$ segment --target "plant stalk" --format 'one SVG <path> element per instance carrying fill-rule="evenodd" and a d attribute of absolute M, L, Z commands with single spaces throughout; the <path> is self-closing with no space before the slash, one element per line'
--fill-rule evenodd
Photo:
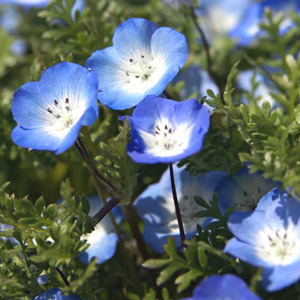
<path fill-rule="evenodd" d="M 176 213 L 178 223 L 180 234 L 182 246 L 183 248 L 187 248 L 186 244 L 184 243 L 185 239 L 185 235 L 184 230 L 182 218 L 181 216 L 179 204 L 177 196 L 175 183 L 174 174 L 172 163 L 170 163 L 169 166 L 170 175 L 171 185 L 173 197 Z"/>

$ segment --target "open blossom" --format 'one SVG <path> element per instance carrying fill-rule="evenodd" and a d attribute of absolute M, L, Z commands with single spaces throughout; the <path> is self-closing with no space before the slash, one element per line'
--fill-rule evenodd
<path fill-rule="evenodd" d="M 203 106 L 194 99 L 181 102 L 160 98 L 153 95 L 149 95 L 137 106 L 133 112 L 132 117 L 129 117 L 131 126 L 131 143 L 127 145 L 127 153 L 135 162 L 151 164 L 160 163 L 172 163 L 196 153 L 201 149 L 204 137 L 209 128 L 209 113 L 207 108 Z M 127 117 L 120 117 L 123 120 Z"/>
<path fill-rule="evenodd" d="M 192 297 L 183 299 L 181 300 L 244 300 L 260 300 L 261 298 L 250 291 L 244 281 L 238 277 L 230 274 L 224 275 L 214 275 L 210 276 L 205 279 L 194 289 Z"/>
<path fill-rule="evenodd" d="M 277 194 L 277 199 L 274 199 L 274 191 L 270 192 L 268 204 L 258 208 L 253 212 L 246 213 L 240 212 L 233 213 L 229 218 L 228 223 L 228 227 L 235 237 L 230 240 L 227 244 L 224 251 L 238 258 L 255 266 L 263 268 L 262 277 L 262 284 L 267 291 L 276 291 L 289 286 L 296 282 L 300 279 L 300 203 L 295 199 L 290 197 L 287 192 L 282 192 Z"/>
<path fill-rule="evenodd" d="M 236 205 L 236 211 L 241 211 L 243 212 L 252 211 L 256 208 L 258 203 L 263 196 L 270 191 L 275 188 L 280 186 L 279 182 L 264 178 L 262 172 L 257 172 L 250 175 L 248 167 L 247 165 L 242 168 L 235 174 L 232 176 L 228 175 L 221 180 L 217 186 L 215 191 L 218 195 L 219 205 L 222 212 L 223 212 L 227 209 L 233 205 Z"/>
<path fill-rule="evenodd" d="M 148 20 L 140 18 L 131 18 L 119 25 L 116 29 L 113 38 L 113 46 L 100 50 L 95 51 L 87 61 L 86 66 L 96 72 L 98 76 L 99 86 L 99 100 L 105 105 L 112 109 L 116 109 L 120 110 L 132 107 L 136 105 L 146 96 L 151 94 L 160 95 L 176 75 L 183 66 L 188 56 L 188 47 L 186 39 L 182 34 L 171 28 L 167 27 L 159 27 L 154 23 Z"/>
<path fill-rule="evenodd" d="M 55 154 L 59 154 L 71 147 L 76 140 L 81 127 L 92 125 L 97 118 L 98 114 L 97 93 L 97 78 L 96 74 L 79 65 L 72 63 L 63 62 L 49 68 L 43 73 L 39 82 L 29 82 L 20 87 L 14 94 L 12 104 L 12 112 L 14 119 L 18 124 L 14 129 L 12 133 L 12 138 L 15 143 L 20 146 L 37 150 L 44 150 L 55 151 Z"/>
<path fill-rule="evenodd" d="M 159 182 L 151 185 L 137 198 L 134 204 L 138 214 L 145 224 L 144 231 L 144 236 L 145 242 L 153 248 L 155 252 L 160 253 L 164 252 L 164 246 L 167 242 L 168 236 L 172 236 L 178 248 L 181 246 L 179 228 L 178 228 L 168 169 L 162 176 Z M 214 171 L 204 174 L 196 176 L 192 176 L 182 168 L 174 166 L 174 177 L 177 190 L 178 199 L 186 237 L 188 239 L 197 233 L 197 224 L 202 225 L 206 222 L 205 218 L 198 217 L 197 213 L 203 209 L 194 201 L 194 196 L 201 196 L 204 200 L 209 201 L 213 194 L 215 188 L 218 183 L 227 173 L 219 171 Z"/>

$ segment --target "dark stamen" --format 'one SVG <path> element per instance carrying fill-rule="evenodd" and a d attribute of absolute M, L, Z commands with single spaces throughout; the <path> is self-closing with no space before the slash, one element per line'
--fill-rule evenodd
<path fill-rule="evenodd" d="M 68 112 L 69 110 L 69 106 L 66 106 L 65 108 Z"/>
<path fill-rule="evenodd" d="M 172 130 L 171 128 L 167 131 L 171 134 Z"/>
<path fill-rule="evenodd" d="M 129 76 L 129 71 L 126 71 L 126 75 Z"/>
<path fill-rule="evenodd" d="M 258 189 L 258 193 L 261 193 L 261 190 L 259 186 Z"/>
<path fill-rule="evenodd" d="M 61 118 L 61 115 L 57 114 L 59 115 L 56 115 L 57 120 L 58 119 Z"/>
<path fill-rule="evenodd" d="M 58 101 L 56 100 L 54 100 L 55 105 L 57 106 L 58 105 Z"/>
<path fill-rule="evenodd" d="M 69 103 L 69 99 L 67 97 L 65 100 L 66 105 L 67 104 Z"/>
<path fill-rule="evenodd" d="M 133 61 L 132 57 L 129 61 L 132 63 Z"/>
<path fill-rule="evenodd" d="M 146 56 L 142 55 L 141 54 L 141 58 L 144 58 Z"/>
<path fill-rule="evenodd" d="M 156 127 L 159 131 L 161 130 L 157 124 Z"/>
<path fill-rule="evenodd" d="M 141 76 L 136 75 L 135 78 L 139 78 Z"/>
<path fill-rule="evenodd" d="M 151 69 L 153 67 L 149 66 L 148 69 Z"/>
<path fill-rule="evenodd" d="M 47 111 L 52 114 L 54 112 L 49 108 L 47 108 Z"/>
<path fill-rule="evenodd" d="M 248 195 L 246 191 L 244 191 L 243 194 L 245 197 Z"/>
<path fill-rule="evenodd" d="M 165 130 L 168 130 L 168 126 L 166 124 L 165 126 Z"/>
<path fill-rule="evenodd" d="M 161 134 L 157 131 L 155 131 L 156 134 Z"/>

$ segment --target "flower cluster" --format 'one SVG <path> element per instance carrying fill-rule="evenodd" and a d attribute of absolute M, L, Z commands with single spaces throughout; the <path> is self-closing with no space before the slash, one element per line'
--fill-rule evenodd
<path fill-rule="evenodd" d="M 202 39 L 201 47 L 205 52 L 206 62 L 202 65 L 202 58 L 192 45 L 189 60 L 198 62 L 179 73 L 187 61 L 189 53 L 187 40 L 195 39 L 193 30 L 186 36 L 171 27 L 160 27 L 151 21 L 141 18 L 130 18 L 116 26 L 110 46 L 95 51 L 95 41 L 88 41 L 94 52 L 84 53 L 81 61 L 86 61 L 85 66 L 68 62 L 60 62 L 45 70 L 38 81 L 25 83 L 12 95 L 11 112 L 16 125 L 10 136 L 16 145 L 32 150 L 51 151 L 56 155 L 62 154 L 74 145 L 90 172 L 98 196 L 89 199 L 89 216 L 98 220 L 93 231 L 86 233 L 90 224 L 87 201 L 72 194 L 68 184 L 63 185 L 62 194 L 68 203 L 65 207 L 49 205 L 41 198 L 34 205 L 26 199 L 18 201 L 4 194 L 0 207 L 0 250 L 9 249 L 16 255 L 14 270 L 26 268 L 24 272 L 35 285 L 39 284 L 45 293 L 31 295 L 34 299 L 79 300 L 102 290 L 102 286 L 97 286 L 98 291 L 85 291 L 84 283 L 96 274 L 120 267 L 118 281 L 131 298 L 149 299 L 141 293 L 149 290 L 146 281 L 140 292 L 135 272 L 138 264 L 155 252 L 155 258 L 145 262 L 143 266 L 166 267 L 156 281 L 161 283 L 180 273 L 173 283 L 188 297 L 191 293 L 191 282 L 201 280 L 190 297 L 182 300 L 211 299 L 241 299 L 260 300 L 255 293 L 277 292 L 300 281 L 300 208 L 295 179 L 299 171 L 299 159 L 295 156 L 290 160 L 283 157 L 286 151 L 295 155 L 299 141 L 300 107 L 299 103 L 300 57 L 295 59 L 296 45 L 286 54 L 294 35 L 285 34 L 294 23 L 299 23 L 300 1 L 259 1 L 241 0 L 237 7 L 235 1 L 203 1 L 196 7 L 194 1 L 165 1 L 189 13 Z M 217 70 L 218 62 L 210 61 L 212 53 L 216 58 L 224 50 L 225 54 L 220 69 L 230 60 L 225 48 L 218 49 L 215 41 L 224 38 L 235 55 L 240 57 L 243 46 L 252 49 L 259 40 L 264 40 L 263 28 L 269 28 L 283 62 L 280 66 L 286 73 L 282 77 L 265 67 L 259 58 L 243 53 L 249 64 L 254 65 L 257 58 L 260 74 L 251 68 L 237 75 L 235 66 L 229 75 Z M 67 33 L 71 36 L 67 43 L 78 43 L 75 37 L 81 40 L 94 24 L 85 21 L 84 15 L 89 13 L 88 7 L 79 18 L 75 17 L 89 4 L 86 0 L 69 2 L 62 0 L 61 6 L 70 9 L 72 24 L 64 25 Z M 263 43 L 261 48 L 266 52 L 273 68 L 278 68 L 277 55 Z M 287 17 L 284 23 L 263 12 L 268 8 Z M 128 280 L 123 274 L 128 268 L 133 280 L 133 292 L 126 285 Z M 71 164 L 72 156 L 61 156 L 58 166 Z M 24 6 L 44 5 L 49 1 L 24 1 Z M 100 205 L 100 197 L 110 197 L 115 201 L 104 205 Z M 180 299 L 182 295 L 168 295 L 164 288 L 163 299 Z M 119 135 L 114 138 L 118 120 L 124 121 Z M 58 241 L 65 232 L 71 233 L 65 244 Z M 94 125 L 92 136 L 82 127 Z M 50 17 L 58 7 L 40 14 Z M 163 165 L 151 168 L 152 164 L 167 164 L 169 169 L 163 172 Z M 284 47 L 278 47 L 278 41 L 284 34 Z M 271 27 L 258 25 L 264 21 L 273 23 Z M 118 119 L 115 110 L 126 110 Z M 122 223 L 124 216 L 118 204 L 123 205 L 126 220 Z M 136 188 L 137 177 L 144 185 Z M 76 32 L 80 26 L 88 26 L 81 32 Z M 11 263 L 0 259 L 0 266 Z M 55 257 L 62 247 L 63 251 L 60 258 Z M 10 213 L 1 213 L 2 205 Z M 120 251 L 124 251 L 124 268 Z M 107 46 L 107 39 L 98 43 Z M 120 249 L 115 256 L 118 240 Z M 293 167 L 290 173 L 285 164 Z M 10 1 L 19 5 L 23 1 Z M 182 32 L 190 28 L 181 26 Z M 183 79 L 186 85 L 179 88 Z M 127 250 L 137 249 L 128 255 Z M 52 22 L 53 27 L 62 25 Z M 160 177 L 158 182 L 149 184 Z M 67 288 L 60 286 L 64 282 Z"/>

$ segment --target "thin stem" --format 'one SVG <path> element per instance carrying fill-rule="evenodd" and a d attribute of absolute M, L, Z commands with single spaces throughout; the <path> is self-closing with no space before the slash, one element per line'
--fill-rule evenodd
<path fill-rule="evenodd" d="M 114 207 L 118 204 L 119 204 L 122 197 L 121 195 L 116 195 L 116 196 L 112 198 L 92 217 L 96 219 L 97 219 L 97 223 L 99 223 Z"/>
<path fill-rule="evenodd" d="M 179 204 L 177 196 L 175 182 L 173 168 L 172 164 L 170 162 L 169 167 L 170 175 L 171 185 L 173 197 L 176 213 L 178 223 L 180 234 L 181 239 L 182 247 L 187 248 L 187 247 L 184 242 L 185 240 L 185 236 L 183 224 L 181 216 Z"/>
<path fill-rule="evenodd" d="M 108 215 L 113 227 L 116 234 L 118 238 L 119 244 L 121 248 L 130 273 L 133 281 L 135 285 L 139 290 L 142 294 L 142 287 L 140 282 L 134 269 L 132 260 L 128 254 L 124 244 L 124 242 L 121 235 L 117 224 L 112 213 L 108 211 Z M 107 204 L 105 196 L 102 193 L 100 185 L 91 159 L 82 141 L 81 141 L 79 137 L 78 140 L 73 144 L 86 163 L 89 170 L 92 176 L 93 181 L 97 192 L 104 206 Z"/>
<path fill-rule="evenodd" d="M 57 267 L 55 267 L 55 269 L 59 274 L 66 285 L 66 286 L 70 286 L 70 284 L 67 278 L 63 272 Z"/>

